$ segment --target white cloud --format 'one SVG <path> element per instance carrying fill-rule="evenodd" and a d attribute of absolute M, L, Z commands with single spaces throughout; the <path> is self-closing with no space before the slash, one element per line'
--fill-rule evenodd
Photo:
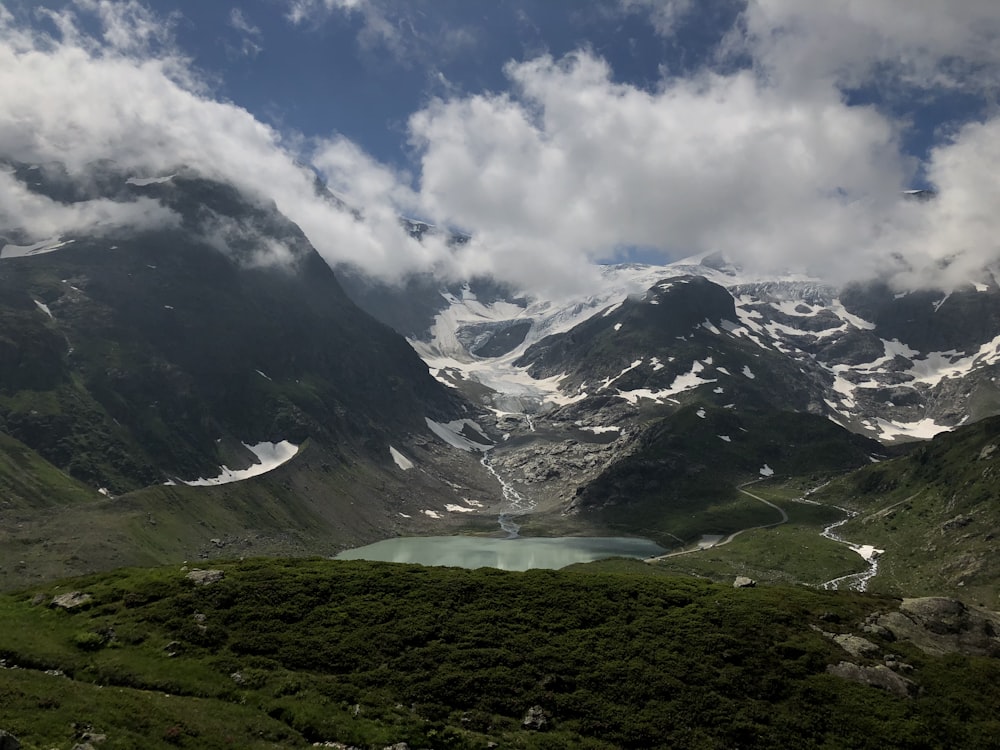
<path fill-rule="evenodd" d="M 756 0 L 743 19 L 753 48 L 759 51 L 757 68 L 723 74 L 707 71 L 690 78 L 665 78 L 654 91 L 616 82 L 607 63 L 587 51 L 557 61 L 545 56 L 507 65 L 512 91 L 435 99 L 409 119 L 415 175 L 376 162 L 356 144 L 336 136 L 318 142 L 279 133 L 234 104 L 217 100 L 166 36 L 152 31 L 155 20 L 138 4 L 80 0 L 74 12 L 95 14 L 102 22 L 101 40 L 85 36 L 71 12 L 54 17 L 62 35 L 47 39 L 16 25 L 9 13 L 0 13 L 0 154 L 29 163 L 63 162 L 72 174 L 84 174 L 92 161 L 110 158 L 139 176 L 167 173 L 184 164 L 274 201 L 331 263 L 348 262 L 389 281 L 428 268 L 445 275 L 492 273 L 529 289 L 554 289 L 588 282 L 589 262 L 628 247 L 655 248 L 670 256 L 721 250 L 748 264 L 775 269 L 806 266 L 840 280 L 879 273 L 893 275 L 899 283 L 959 283 L 1000 256 L 996 177 L 1000 168 L 1000 118 L 966 125 L 934 150 L 924 172 L 942 194 L 936 202 L 919 204 L 899 198 L 918 166 L 898 149 L 901 124 L 872 107 L 850 106 L 840 88 L 888 59 L 872 39 L 891 32 L 875 10 L 895 7 L 887 0 L 857 6 L 857 16 L 878 33 L 847 32 L 821 12 L 778 0 Z M 7 177 L 0 179 L 0 220 L 43 238 L 88 227 L 171 221 L 170 215 L 152 202 L 63 206 L 29 194 Z M 899 68 L 910 82 L 931 80 L 919 70 L 942 70 L 960 48 L 986 66 L 995 51 L 976 40 L 989 28 L 991 5 L 966 3 L 968 14 L 928 36 L 928 23 L 913 20 L 883 45 L 890 50 L 929 48 L 930 67 L 906 64 Z M 475 233 L 473 240 L 454 249 L 434 236 L 417 243 L 398 225 L 399 213 L 422 216 Z M 315 193 L 313 168 L 361 214 L 360 219 Z M 294 5 L 360 12 L 369 2 L 331 2 Z M 288 253 L 276 245 L 253 262 L 281 261 Z M 800 58 L 817 33 L 815 68 Z M 842 50 L 831 39 L 855 39 Z M 829 19 L 829 41 L 820 33 Z M 134 28 L 135 42 L 122 35 Z"/>
<path fill-rule="evenodd" d="M 442 260 L 433 255 L 445 252 L 441 245 L 421 245 L 403 232 L 389 206 L 366 206 L 362 221 L 315 194 L 314 173 L 305 166 L 313 144 L 280 134 L 234 104 L 214 100 L 183 58 L 169 47 L 154 55 L 139 55 L 132 46 L 121 52 L 117 43 L 107 46 L 81 35 L 69 14 L 61 17 L 63 35 L 53 40 L 8 25 L 0 29 L 0 154 L 27 163 L 63 162 L 71 174 L 85 174 L 91 161 L 110 158 L 136 174 L 163 174 L 185 164 L 212 178 L 228 181 L 252 194 L 274 200 L 278 208 L 301 227 L 315 247 L 332 262 L 353 261 L 373 274 L 391 278 Z M 16 214 L 22 204 L 27 229 L 47 236 L 59 225 L 64 232 L 79 228 L 79 222 L 66 212 L 43 213 L 24 203 L 27 197 L 5 181 L 0 186 L 5 193 L 0 203 Z M 377 170 L 371 161 L 355 165 L 360 170 Z M 320 143 L 319 155 L 330 150 Z M 365 184 L 363 174 L 358 174 L 358 184 Z"/>
<path fill-rule="evenodd" d="M 180 217 L 157 201 L 144 198 L 131 202 L 119 202 L 103 199 L 85 201 L 69 204 L 60 203 L 30 191 L 9 173 L 0 172 L 0 225 L 6 232 L 23 234 L 29 241 L 57 237 L 74 232 L 103 233 L 126 227 L 160 228 L 179 225 Z"/>
<path fill-rule="evenodd" d="M 909 175 L 898 151 L 893 125 L 871 108 L 847 107 L 832 87 L 814 91 L 809 101 L 792 102 L 762 84 L 748 71 L 729 76 L 706 74 L 694 80 L 672 80 L 655 94 L 612 82 L 607 64 L 588 54 L 580 53 L 560 62 L 544 57 L 507 68 L 521 96 L 485 95 L 437 102 L 411 119 L 415 143 L 422 151 L 421 194 L 429 213 L 471 229 L 502 256 L 492 263 L 525 282 L 544 268 L 551 272 L 601 257 L 617 246 L 646 246 L 679 253 L 718 250 L 761 264 L 783 266 L 793 262 L 821 265 L 848 246 L 869 251 L 885 215 L 894 209 L 899 191 Z"/>
<path fill-rule="evenodd" d="M 743 18 L 746 34 L 744 40 L 752 56 L 777 82 L 798 87 L 810 86 L 813 81 L 833 78 L 848 86 L 856 86 L 874 79 L 890 79 L 920 87 L 940 86 L 966 88 L 995 87 L 1000 63 L 1000 4 L 993 0 L 829 0 L 820 3 L 797 0 L 749 0 Z"/>
<path fill-rule="evenodd" d="M 641 12 L 647 14 L 656 31 L 663 36 L 670 36 L 675 33 L 678 22 L 690 13 L 694 8 L 693 0 L 619 0 L 619 7 L 626 12 Z"/>
<path fill-rule="evenodd" d="M 241 44 L 239 52 L 244 56 L 255 57 L 263 51 L 263 34 L 260 28 L 250 23 L 240 8 L 235 7 L 230 10 L 229 25 L 241 35 Z"/>

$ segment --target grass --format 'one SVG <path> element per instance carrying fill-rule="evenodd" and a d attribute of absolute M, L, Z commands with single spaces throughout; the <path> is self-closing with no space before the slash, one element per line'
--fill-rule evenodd
<path fill-rule="evenodd" d="M 995 538 L 1000 526 L 998 506 L 1000 479 L 1000 418 L 991 418 L 941 435 L 913 450 L 906 456 L 877 464 L 840 478 L 815 494 L 816 499 L 853 508 L 859 515 L 840 529 L 842 537 L 887 550 L 880 562 L 880 573 L 871 583 L 873 590 L 910 595 L 951 595 L 996 608 L 1000 573 L 995 552 Z"/>
<path fill-rule="evenodd" d="M 692 579 L 632 575 L 637 562 L 609 561 L 611 573 L 473 571 L 378 563 L 255 559 L 218 565 L 226 576 L 214 585 L 194 586 L 178 568 L 130 569 L 0 595 L 0 658 L 20 669 L 0 669 L 0 721 L 29 748 L 70 747 L 87 730 L 108 736 L 102 747 L 294 747 L 327 740 L 380 748 L 396 742 L 431 748 L 481 748 L 492 742 L 511 748 L 768 747 L 998 747 L 994 708 L 1000 697 L 1000 666 L 994 659 L 928 658 L 906 643 L 879 643 L 911 662 L 922 693 L 911 701 L 825 675 L 826 665 L 846 658 L 844 652 L 810 625 L 849 633 L 873 610 L 893 607 L 892 599 L 785 587 L 738 590 Z M 44 606 L 54 594 L 80 590 L 93 596 L 91 603 L 71 612 Z M 525 730 L 520 723 L 528 707 L 541 706 L 549 721 L 542 731 Z"/>

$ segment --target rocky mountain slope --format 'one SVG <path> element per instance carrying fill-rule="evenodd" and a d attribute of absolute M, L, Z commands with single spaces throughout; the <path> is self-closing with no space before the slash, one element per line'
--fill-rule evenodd
<path fill-rule="evenodd" d="M 403 338 L 356 307 L 344 294 L 333 273 L 298 229 L 270 204 L 184 170 L 154 178 L 127 176 L 108 163 L 94 165 L 89 181 L 71 180 L 58 165 L 6 165 L 29 190 L 72 206 L 78 201 L 100 199 L 122 207 L 150 201 L 170 211 L 174 222 L 148 230 L 110 229 L 40 241 L 0 229 L 0 429 L 2 444 L 0 510 L 33 527 L 19 533 L 6 523 L 4 534 L 13 564 L 31 556 L 32 544 L 10 553 L 10 541 L 72 534 L 78 548 L 90 535 L 72 533 L 92 523 L 53 518 L 43 534 L 37 509 L 57 505 L 104 509 L 93 518 L 129 516 L 171 519 L 184 498 L 239 495 L 229 484 L 283 466 L 261 477 L 263 513 L 244 508 L 216 528 L 210 539 L 282 534 L 290 528 L 314 537 L 335 526 L 337 538 L 372 539 L 392 532 L 425 509 L 444 511 L 444 503 L 472 497 L 491 500 L 496 485 L 471 455 L 449 449 L 428 427 L 475 415 L 468 403 L 434 380 Z M 199 513 L 192 511 L 179 526 L 178 554 L 196 553 L 202 544 Z M 420 471 L 404 472 L 392 451 L 420 464 Z M 133 539 L 133 530 L 116 530 Z"/>

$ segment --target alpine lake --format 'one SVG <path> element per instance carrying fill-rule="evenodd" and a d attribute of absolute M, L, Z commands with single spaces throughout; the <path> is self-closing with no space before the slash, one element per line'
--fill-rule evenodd
<path fill-rule="evenodd" d="M 638 538 L 614 537 L 524 537 L 498 538 L 471 536 L 438 536 L 434 537 L 400 537 L 381 541 L 365 546 L 340 552 L 335 558 L 341 560 L 362 560 L 419 564 L 429 566 L 444 566 L 474 569 L 484 567 L 515 571 L 534 569 L 559 569 L 575 563 L 591 562 L 612 557 L 647 558 L 662 554 L 666 551 L 650 540 Z"/>

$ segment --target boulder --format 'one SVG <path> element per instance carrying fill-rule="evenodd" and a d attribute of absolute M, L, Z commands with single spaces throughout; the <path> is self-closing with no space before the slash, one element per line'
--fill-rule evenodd
<path fill-rule="evenodd" d="M 0 730 L 0 750 L 21 750 L 21 744 L 15 736 L 5 730 Z"/>
<path fill-rule="evenodd" d="M 756 586 L 756 581 L 748 577 L 744 576 L 737 576 L 733 584 L 733 588 L 747 588 Z"/>
<path fill-rule="evenodd" d="M 69 610 L 87 604 L 92 600 L 92 595 L 85 593 L 76 591 L 56 596 L 51 601 L 50 606 L 63 608 Z"/>
<path fill-rule="evenodd" d="M 193 581 L 197 585 L 206 585 L 214 583 L 220 580 L 224 577 L 224 571 L 215 569 L 194 569 L 187 573 L 186 578 Z"/>
<path fill-rule="evenodd" d="M 548 723 L 548 716 L 546 711 L 539 705 L 534 705 L 528 709 L 522 721 L 522 728 L 534 730 L 542 730 Z"/>
<path fill-rule="evenodd" d="M 840 634 L 833 637 L 834 641 L 849 654 L 857 658 L 862 658 L 874 655 L 880 650 L 878 646 L 865 638 L 851 634 Z"/>
<path fill-rule="evenodd" d="M 916 691 L 916 685 L 910 680 L 901 676 L 884 665 L 880 665 L 872 667 L 861 666 L 845 661 L 835 665 L 829 665 L 826 670 L 830 674 L 854 682 L 879 688 L 899 697 L 907 698 L 912 696 Z"/>

